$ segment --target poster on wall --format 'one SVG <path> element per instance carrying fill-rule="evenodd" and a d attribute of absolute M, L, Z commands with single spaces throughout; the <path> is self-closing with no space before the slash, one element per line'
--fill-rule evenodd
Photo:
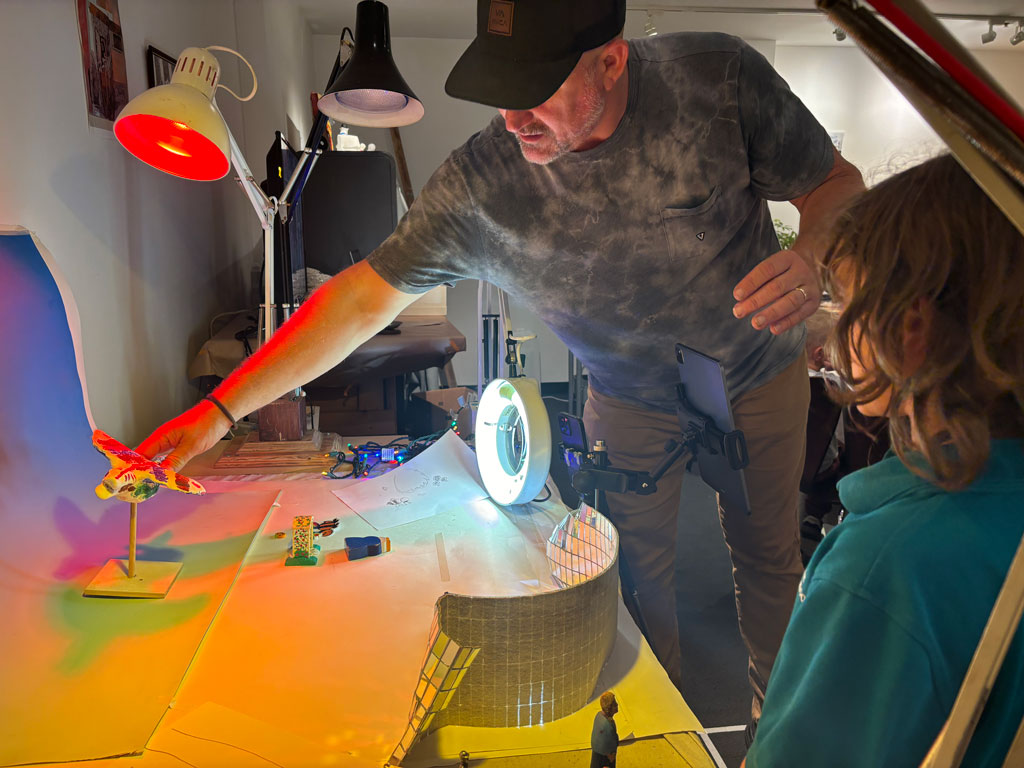
<path fill-rule="evenodd" d="M 110 129 L 116 116 L 128 102 L 128 94 L 124 47 L 118 8 L 118 0 L 76 0 L 82 54 L 87 110 L 90 125 Z"/>
<path fill-rule="evenodd" d="M 836 150 L 841 153 L 843 148 L 843 140 L 844 142 L 845 131 L 829 131 L 829 136 Z"/>

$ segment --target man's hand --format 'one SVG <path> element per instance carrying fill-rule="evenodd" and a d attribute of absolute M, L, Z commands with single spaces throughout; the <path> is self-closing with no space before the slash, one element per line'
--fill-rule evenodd
<path fill-rule="evenodd" d="M 204 400 L 184 413 L 166 423 L 159 428 L 137 448 L 137 452 L 148 458 L 153 459 L 166 454 L 161 465 L 178 473 L 190 459 L 214 446 L 230 427 L 227 417 L 211 402 Z"/>
<path fill-rule="evenodd" d="M 758 330 L 769 327 L 773 334 L 780 334 L 801 323 L 816 311 L 820 303 L 822 294 L 818 283 L 818 275 L 810 260 L 793 250 L 784 250 L 774 254 L 760 263 L 735 286 L 733 294 L 738 303 L 733 308 L 734 315 L 739 319 L 754 314 L 751 323 Z"/>
<path fill-rule="evenodd" d="M 759 264 L 735 286 L 733 294 L 737 302 L 733 314 L 739 319 L 753 314 L 751 322 L 755 329 L 769 328 L 773 334 L 780 334 L 802 322 L 816 311 L 821 301 L 817 267 L 828 244 L 830 231 L 836 216 L 853 198 L 864 190 L 863 180 L 858 170 L 833 149 L 834 166 L 818 186 L 803 196 L 790 200 L 800 213 L 800 233 L 794 245 L 797 250 L 784 250 L 774 254 Z"/>

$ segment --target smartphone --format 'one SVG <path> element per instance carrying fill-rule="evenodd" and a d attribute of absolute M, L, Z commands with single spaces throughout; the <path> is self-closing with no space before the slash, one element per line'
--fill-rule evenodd
<path fill-rule="evenodd" d="M 583 420 L 566 412 L 561 412 L 558 416 L 558 425 L 561 438 L 561 443 L 567 448 L 585 453 L 589 450 Z"/>

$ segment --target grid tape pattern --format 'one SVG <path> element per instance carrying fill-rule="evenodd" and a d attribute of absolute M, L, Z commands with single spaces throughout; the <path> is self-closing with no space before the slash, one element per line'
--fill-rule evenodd
<path fill-rule="evenodd" d="M 437 600 L 426 657 L 414 697 L 409 724 L 388 765 L 399 765 L 419 737 L 446 725 L 489 727 L 529 727 L 570 715 L 589 703 L 601 668 L 611 650 L 617 629 L 618 575 L 617 565 L 618 533 L 609 520 L 585 504 L 565 517 L 555 528 L 547 543 L 546 552 L 558 590 L 539 594 L 507 597 L 480 597 L 446 593 Z"/>

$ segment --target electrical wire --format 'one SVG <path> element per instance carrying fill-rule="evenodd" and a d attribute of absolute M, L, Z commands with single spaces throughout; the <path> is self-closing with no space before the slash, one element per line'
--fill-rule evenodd
<path fill-rule="evenodd" d="M 258 83 L 254 68 L 246 58 L 241 54 L 233 49 L 222 46 L 212 45 L 206 47 L 206 51 L 225 51 L 233 54 L 243 61 L 249 69 L 253 79 L 252 90 L 246 97 L 242 97 L 226 86 L 218 82 L 216 88 L 221 88 L 225 90 L 233 96 L 239 101 L 244 102 L 251 100 L 256 94 L 258 87 Z"/>
<path fill-rule="evenodd" d="M 336 460 L 334 465 L 322 473 L 327 479 L 347 479 L 355 477 L 368 477 L 373 469 L 383 464 L 386 468 L 392 466 L 390 462 L 386 462 L 379 458 L 371 464 L 359 462 L 359 449 L 380 450 L 388 448 L 405 452 L 400 462 L 405 462 L 413 458 L 441 438 L 448 430 L 455 431 L 458 435 L 457 426 L 458 416 L 467 405 L 462 405 L 451 417 L 451 422 L 436 432 L 410 440 L 398 436 L 384 445 L 373 440 L 357 446 L 349 445 L 354 458 L 349 459 L 346 451 L 333 451 L 325 455 Z M 346 474 L 340 475 L 336 472 L 343 464 L 350 464 L 352 469 Z"/>

